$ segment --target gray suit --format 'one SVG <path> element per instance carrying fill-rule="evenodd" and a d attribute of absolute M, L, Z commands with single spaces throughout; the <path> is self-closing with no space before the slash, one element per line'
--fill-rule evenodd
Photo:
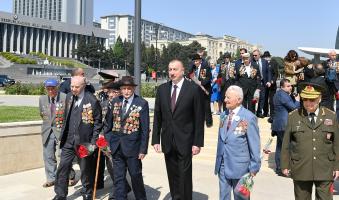
<path fill-rule="evenodd" d="M 39 99 L 39 103 L 40 115 L 43 121 L 41 128 L 41 132 L 43 148 L 43 156 L 45 167 L 45 171 L 48 182 L 54 182 L 56 174 L 57 164 L 55 153 L 58 142 L 57 143 L 59 136 L 60 138 L 60 134 L 62 123 L 57 123 L 56 121 L 62 120 L 59 118 L 56 119 L 56 110 L 51 114 L 51 99 L 46 95 L 42 95 Z M 59 112 L 63 112 L 65 107 L 65 103 L 66 95 L 60 92 L 55 99 L 55 109 L 59 109 Z"/>

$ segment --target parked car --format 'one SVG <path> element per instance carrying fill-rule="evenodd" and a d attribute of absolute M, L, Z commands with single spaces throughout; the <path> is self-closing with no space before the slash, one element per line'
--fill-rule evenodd
<path fill-rule="evenodd" d="M 0 77 L 0 87 L 4 87 L 4 86 L 8 85 L 8 84 L 5 78 Z"/>
<path fill-rule="evenodd" d="M 15 80 L 11 78 L 7 75 L 0 75 L 0 79 L 4 81 L 2 82 L 5 84 L 2 85 L 0 82 L 0 86 L 8 85 L 10 85 L 15 84 Z"/>

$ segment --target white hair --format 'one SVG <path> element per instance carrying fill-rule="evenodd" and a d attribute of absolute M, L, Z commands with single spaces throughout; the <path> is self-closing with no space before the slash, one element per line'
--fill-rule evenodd
<path fill-rule="evenodd" d="M 227 90 L 226 92 L 230 91 L 234 91 L 238 96 L 240 99 L 242 103 L 243 100 L 243 92 L 242 88 L 236 85 L 231 85 Z"/>
<path fill-rule="evenodd" d="M 335 54 L 337 54 L 335 50 L 333 49 L 331 49 L 328 53 L 328 55 L 330 55 L 334 53 Z"/>

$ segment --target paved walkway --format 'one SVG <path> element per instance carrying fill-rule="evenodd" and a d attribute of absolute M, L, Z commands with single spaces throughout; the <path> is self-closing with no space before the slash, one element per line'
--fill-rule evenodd
<path fill-rule="evenodd" d="M 206 129 L 205 138 L 205 146 L 202 150 L 201 154 L 193 158 L 193 173 L 194 189 L 193 200 L 217 200 L 219 188 L 218 183 L 218 178 L 213 174 L 214 168 L 217 139 L 218 121 L 217 116 L 214 116 L 215 124 L 212 128 Z M 40 168 L 10 175 L 0 176 L 0 199 L 9 200 L 25 199 L 32 200 L 43 200 L 52 199 L 54 195 L 53 187 L 46 189 L 41 186 L 45 180 L 44 169 Z M 274 172 L 274 152 L 269 155 L 265 155 L 261 170 L 255 178 L 255 183 L 251 199 L 258 200 L 293 200 L 293 184 L 291 179 L 276 176 Z M 150 146 L 148 154 L 143 162 L 143 172 L 148 200 L 169 199 L 169 190 L 163 154 L 156 154 Z M 265 118 L 259 120 L 261 135 L 262 147 L 266 142 L 270 135 L 270 127 Z M 108 199 L 108 193 L 112 185 L 110 178 L 106 173 L 105 189 L 98 191 L 97 199 Z M 69 188 L 69 199 L 82 199 L 80 195 L 80 182 L 74 187 Z M 134 200 L 132 193 L 129 196 L 129 200 Z M 275 142 L 271 146 L 272 151 L 274 150 Z M 335 196 L 334 199 L 339 200 L 339 196 Z M 338 183 L 335 187 L 339 189 Z"/>

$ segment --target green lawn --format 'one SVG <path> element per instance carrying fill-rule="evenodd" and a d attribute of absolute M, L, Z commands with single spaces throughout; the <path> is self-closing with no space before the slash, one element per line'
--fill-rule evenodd
<path fill-rule="evenodd" d="M 20 106 L 0 106 L 0 123 L 10 122 L 29 121 L 40 120 L 39 109 L 38 107 Z"/>

